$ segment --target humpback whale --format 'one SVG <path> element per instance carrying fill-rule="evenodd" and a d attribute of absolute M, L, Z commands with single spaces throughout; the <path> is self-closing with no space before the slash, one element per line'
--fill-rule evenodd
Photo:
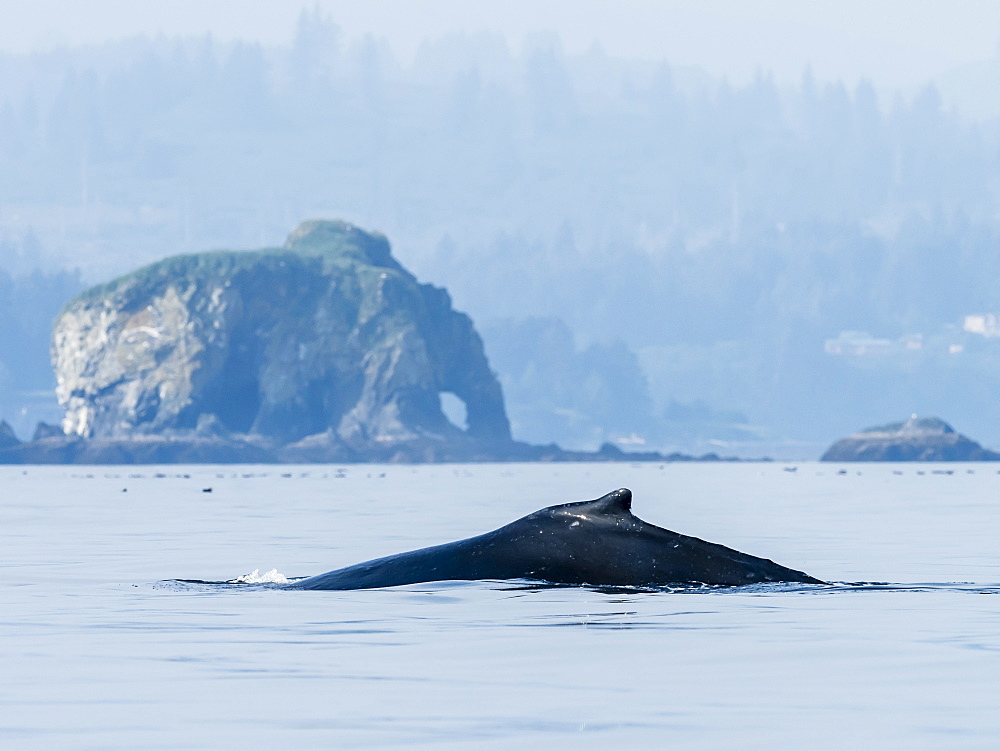
<path fill-rule="evenodd" d="M 346 590 L 389 587 L 430 581 L 527 579 L 556 584 L 608 586 L 654 586 L 696 584 L 737 586 L 765 582 L 824 583 L 809 575 L 733 549 L 652 525 L 631 514 L 632 493 L 623 487 L 597 499 L 547 507 L 490 532 L 466 539 L 380 558 L 292 582 L 287 588 L 318 590 Z"/>

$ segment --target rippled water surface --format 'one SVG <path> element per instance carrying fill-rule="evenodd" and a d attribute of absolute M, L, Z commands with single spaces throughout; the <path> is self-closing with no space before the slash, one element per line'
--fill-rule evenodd
<path fill-rule="evenodd" d="M 0 468 L 0 747 L 16 749 L 333 748 L 484 748 L 995 749 L 1000 747 L 1000 485 L 997 465 L 605 465 Z M 646 521 L 775 560 L 835 584 L 673 591 L 599 590 L 502 582 L 434 583 L 382 590 L 342 592 L 286 591 L 267 584 L 210 585 L 181 580 L 227 581 L 259 569 L 292 577 L 315 574 L 365 559 L 478 534 L 549 504 L 594 498 L 622 485 L 634 490 L 633 511 Z"/>

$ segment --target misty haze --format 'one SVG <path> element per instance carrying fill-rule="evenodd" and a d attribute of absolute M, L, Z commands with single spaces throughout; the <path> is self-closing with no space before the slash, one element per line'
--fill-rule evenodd
<path fill-rule="evenodd" d="M 145 264 L 179 253 L 277 246 L 304 219 L 342 219 L 390 238 L 395 256 L 422 281 L 448 288 L 456 309 L 471 315 L 502 387 L 513 434 L 519 440 L 593 450 L 608 440 L 623 448 L 814 459 L 832 440 L 860 428 L 918 415 L 938 415 L 988 446 L 1000 446 L 1000 405 L 994 395 L 1000 356 L 1000 294 L 998 140 L 994 121 L 968 119 L 953 109 L 935 84 L 895 93 L 872 81 L 849 86 L 804 72 L 795 84 L 778 83 L 765 71 L 748 83 L 731 83 L 689 66 L 624 59 L 603 52 L 565 53 L 556 34 L 538 34 L 515 46 L 496 33 L 454 34 L 427 40 L 405 64 L 379 38 L 348 36 L 323 10 L 305 10 L 288 45 L 219 42 L 210 36 L 139 38 L 0 57 L 0 175 L 0 414 L 26 439 L 38 421 L 60 422 L 49 350 L 51 322 L 74 294 Z"/>
<path fill-rule="evenodd" d="M 169 0 L 34 0 L 2 6 L 0 29 L 0 746 L 18 749 L 567 749 L 979 751 L 1000 748 L 1000 560 L 1000 178 L 1000 4 L 993 0 L 626 0 Z"/>

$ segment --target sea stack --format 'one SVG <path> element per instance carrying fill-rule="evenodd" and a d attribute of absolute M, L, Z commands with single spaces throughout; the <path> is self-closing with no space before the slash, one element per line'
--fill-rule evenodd
<path fill-rule="evenodd" d="M 480 338 L 467 315 L 453 310 L 446 290 L 419 282 L 393 257 L 386 237 L 337 221 L 307 221 L 294 230 L 283 247 L 248 251 L 221 251 L 171 257 L 94 288 L 70 302 L 55 323 L 52 348 L 58 398 L 66 413 L 61 426 L 67 436 L 115 440 L 167 435 L 221 440 L 227 436 L 257 436 L 284 448 L 287 460 L 345 456 L 378 460 L 449 452 L 461 455 L 512 443 L 499 382 L 489 367 Z M 453 425 L 441 410 L 441 393 L 452 393 L 466 404 L 466 425 Z"/>

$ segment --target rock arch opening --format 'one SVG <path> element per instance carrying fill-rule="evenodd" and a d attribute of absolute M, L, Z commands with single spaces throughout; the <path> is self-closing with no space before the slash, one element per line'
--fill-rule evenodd
<path fill-rule="evenodd" d="M 451 392 L 444 391 L 439 393 L 441 411 L 451 424 L 464 432 L 468 430 L 468 409 L 465 401 L 455 394 Z"/>

